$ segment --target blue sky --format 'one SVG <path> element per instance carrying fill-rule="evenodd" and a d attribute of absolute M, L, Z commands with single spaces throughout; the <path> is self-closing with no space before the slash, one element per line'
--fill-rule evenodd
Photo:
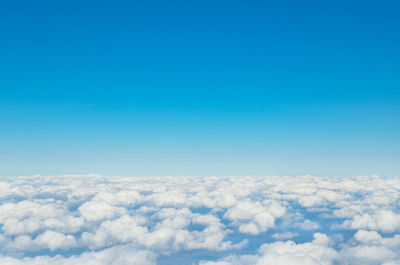
<path fill-rule="evenodd" d="M 400 167 L 400 22 L 398 1 L 63 1 L 6 1 L 0 4 L 0 175 L 30 175 L 34 174 L 95 173 L 111 175 L 265 175 L 273 174 L 360 175 L 366 174 L 398 175 Z"/>

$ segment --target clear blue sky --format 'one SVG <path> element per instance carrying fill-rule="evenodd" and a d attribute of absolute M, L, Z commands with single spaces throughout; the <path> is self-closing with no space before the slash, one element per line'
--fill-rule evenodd
<path fill-rule="evenodd" d="M 4 0 L 0 6 L 0 175 L 87 173 L 91 172 L 110 175 L 255 175 L 280 174 L 356 175 L 367 174 L 400 175 L 400 1 L 200 1 L 106 1 L 58 0 L 44 1 Z"/>

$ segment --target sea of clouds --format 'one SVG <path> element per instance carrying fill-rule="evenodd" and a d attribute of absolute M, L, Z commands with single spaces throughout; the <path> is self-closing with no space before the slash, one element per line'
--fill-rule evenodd
<path fill-rule="evenodd" d="M 364 177 L 267 176 L 263 177 L 107 177 L 95 175 L 67 175 L 63 176 L 39 176 L 0 178 L 0 264 L 67 265 L 77 264 L 100 265 L 194 264 L 207 265 L 228 265 L 297 264 L 301 265 L 360 264 L 400 264 L 400 178 Z"/>

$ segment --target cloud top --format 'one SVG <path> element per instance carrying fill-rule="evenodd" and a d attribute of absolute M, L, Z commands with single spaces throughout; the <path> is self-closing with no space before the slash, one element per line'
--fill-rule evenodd
<path fill-rule="evenodd" d="M 3 178 L 0 184 L 0 264 L 161 264 L 233 264 L 253 265 L 268 264 L 400 264 L 400 230 L 400 178 L 362 177 L 269 176 L 259 177 L 109 177 L 94 175 L 69 175 L 65 176 L 42 176 Z"/>

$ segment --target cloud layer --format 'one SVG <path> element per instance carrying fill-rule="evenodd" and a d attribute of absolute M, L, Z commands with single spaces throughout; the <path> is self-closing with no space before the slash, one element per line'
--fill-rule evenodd
<path fill-rule="evenodd" d="M 329 265 L 334 264 L 400 264 L 400 178 L 360 177 L 319 177 L 309 176 L 283 177 L 276 176 L 256 177 L 108 177 L 94 175 L 42 176 L 3 178 L 0 182 L 0 264 L 111 264 L 120 265 L 137 264 L 195 264 L 210 265 L 311 264 Z"/>

